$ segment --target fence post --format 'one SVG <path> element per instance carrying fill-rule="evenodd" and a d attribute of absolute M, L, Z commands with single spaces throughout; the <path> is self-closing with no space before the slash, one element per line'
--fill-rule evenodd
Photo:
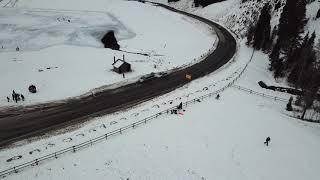
<path fill-rule="evenodd" d="M 122 129 L 120 127 L 120 134 L 122 134 Z"/>
<path fill-rule="evenodd" d="M 73 150 L 73 152 L 76 152 L 75 147 L 76 146 L 72 146 Z"/>
<path fill-rule="evenodd" d="M 135 123 L 134 124 L 133 122 L 132 127 L 135 128 Z"/>
<path fill-rule="evenodd" d="M 58 158 L 56 152 L 55 153 L 55 158 L 57 159 Z"/>
<path fill-rule="evenodd" d="M 106 141 L 108 138 L 108 134 L 105 134 Z"/>
<path fill-rule="evenodd" d="M 14 167 L 14 172 L 17 173 L 18 173 L 18 170 L 17 172 L 16 167 Z"/>
<path fill-rule="evenodd" d="M 36 165 L 38 165 L 38 159 L 35 159 Z"/>
<path fill-rule="evenodd" d="M 147 120 L 145 119 L 144 121 L 146 125 L 147 121 Z"/>

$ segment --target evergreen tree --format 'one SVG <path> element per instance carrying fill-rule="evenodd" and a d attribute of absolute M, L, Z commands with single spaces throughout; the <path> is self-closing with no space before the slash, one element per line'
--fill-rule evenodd
<path fill-rule="evenodd" d="M 309 33 L 307 33 L 304 38 L 301 45 L 300 45 L 292 50 L 291 54 L 288 55 L 286 63 L 286 69 L 290 69 L 293 65 L 297 63 L 297 61 L 299 61 L 301 54 L 302 51 L 304 47 L 306 47 L 307 44 L 309 39 Z"/>
<path fill-rule="evenodd" d="M 254 24 L 250 24 L 250 25 L 247 32 L 247 38 L 246 45 L 249 46 L 252 44 L 253 37 L 254 35 L 254 31 L 255 27 Z"/>
<path fill-rule="evenodd" d="M 266 50 L 267 44 L 270 40 L 270 36 L 271 28 L 270 23 L 271 17 L 270 12 L 271 6 L 267 3 L 263 8 L 260 15 L 254 32 L 253 43 L 253 47 L 258 50 L 262 48 L 264 49 L 262 50 Z"/>
<path fill-rule="evenodd" d="M 282 58 L 278 59 L 278 60 L 274 62 L 274 76 L 275 78 L 284 77 L 284 63 Z"/>
<path fill-rule="evenodd" d="M 313 66 L 316 61 L 316 54 L 314 48 L 315 33 L 313 33 L 309 39 L 308 37 L 308 33 L 305 37 L 303 42 L 300 47 L 296 49 L 293 53 L 294 55 L 291 56 L 291 58 L 295 58 L 297 59 L 293 65 L 292 66 L 290 73 L 288 77 L 288 82 L 294 84 L 296 88 L 304 88 L 305 84 L 310 82 L 309 78 L 310 70 L 312 70 Z"/>
<path fill-rule="evenodd" d="M 312 78 L 309 73 L 314 71 L 314 67 L 316 60 L 316 53 L 314 49 L 314 41 L 316 36 L 314 31 L 313 33 L 308 41 L 308 42 L 306 46 L 303 50 L 301 54 L 301 59 L 305 61 L 301 63 L 302 67 L 302 71 L 301 71 L 298 79 L 296 85 L 302 88 L 305 88 Z"/>
<path fill-rule="evenodd" d="M 274 43 L 278 30 L 277 26 L 274 26 L 274 27 L 272 31 L 270 39 L 271 39 L 272 43 Z"/>
<path fill-rule="evenodd" d="M 276 69 L 276 65 L 278 65 L 277 61 L 278 62 L 279 61 L 280 51 L 280 44 L 278 39 L 275 45 L 272 50 L 271 54 L 269 55 L 270 63 L 270 68 L 268 69 L 272 70 Z"/>
<path fill-rule="evenodd" d="M 319 81 L 320 77 L 320 69 L 315 68 L 314 66 L 310 66 L 309 72 L 308 74 L 309 76 L 308 80 L 309 80 L 302 89 L 302 104 L 303 112 L 301 118 L 302 120 L 303 118 L 304 120 L 307 109 L 311 108 L 314 102 L 318 95 L 320 85 Z"/>
<path fill-rule="evenodd" d="M 282 12 L 279 22 L 279 28 L 278 35 L 280 43 L 280 47 L 286 58 L 287 54 L 291 54 L 294 49 L 294 48 L 298 46 L 300 42 L 300 34 L 303 33 L 305 24 L 307 23 L 306 16 L 306 1 L 304 0 L 287 0 Z"/>

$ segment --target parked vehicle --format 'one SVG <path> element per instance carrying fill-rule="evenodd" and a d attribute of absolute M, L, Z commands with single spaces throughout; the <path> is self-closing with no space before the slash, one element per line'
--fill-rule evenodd
<path fill-rule="evenodd" d="M 158 78 L 167 76 L 169 74 L 166 72 L 157 72 L 159 73 L 155 73 L 155 76 Z"/>
<path fill-rule="evenodd" d="M 140 83 L 151 80 L 157 78 L 155 75 L 155 73 L 151 73 L 146 75 L 145 75 L 140 78 L 139 81 Z"/>
<path fill-rule="evenodd" d="M 168 75 L 168 73 L 166 72 L 160 72 L 156 73 L 152 72 L 152 73 L 142 76 L 139 80 L 140 83 L 151 80 L 158 78 L 164 77 Z"/>

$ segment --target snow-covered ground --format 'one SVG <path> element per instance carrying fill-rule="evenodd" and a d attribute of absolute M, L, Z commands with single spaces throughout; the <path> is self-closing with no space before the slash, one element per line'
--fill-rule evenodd
<path fill-rule="evenodd" d="M 100 40 L 107 31 L 112 30 L 116 32 L 118 40 L 127 40 L 135 37 L 135 34 L 128 29 L 116 18 L 112 16 L 112 14 L 100 12 L 67 11 L 32 9 L 21 9 L 3 8 L 1 11 L 0 22 L 1 52 L 8 52 L 16 51 L 16 47 L 19 47 L 20 51 L 37 51 L 52 46 L 65 44 L 79 46 L 99 47 L 102 48 L 103 46 Z"/>
<path fill-rule="evenodd" d="M 183 115 L 166 115 L 152 121 L 146 125 L 132 130 L 86 149 L 64 155 L 56 160 L 51 160 L 7 177 L 7 179 L 99 179 L 104 178 L 115 179 L 235 179 L 318 179 L 317 166 L 319 159 L 317 154 L 320 149 L 320 143 L 316 140 L 320 137 L 319 125 L 304 122 L 288 117 L 285 108 L 286 102 L 275 101 L 237 90 L 231 87 L 222 93 L 220 100 L 210 98 L 185 108 Z M 23 141 L 8 149 L 3 149 L 0 153 L 1 160 L 0 164 L 1 170 L 38 158 L 42 156 L 80 143 L 132 123 L 168 108 L 178 104 L 217 90 L 231 82 L 241 71 L 250 58 L 252 50 L 244 46 L 243 41 L 239 47 L 239 51 L 234 60 L 216 72 L 189 84 L 175 91 L 126 111 L 116 113 L 95 119 L 82 125 L 62 130 L 55 135 L 51 134 L 28 141 Z M 258 68 L 250 64 L 240 79 L 236 84 L 258 90 L 258 83 L 244 83 L 253 80 L 252 76 L 266 80 L 271 79 L 264 68 Z M 255 54 L 251 63 L 263 67 L 261 60 L 262 54 Z M 262 143 L 267 136 L 271 136 L 271 144 L 268 148 Z M 10 158 L 22 156 L 21 159 L 5 162 Z"/>
<path fill-rule="evenodd" d="M 135 2 L 113 0 L 103 1 L 99 0 L 91 1 L 47 1 L 24 0 L 16 3 L 15 8 L 3 8 L 0 12 L 0 35 L 1 39 L 0 58 L 0 80 L 1 84 L 0 93 L 0 106 L 26 105 L 64 99 L 80 95 L 99 87 L 114 84 L 120 85 L 135 81 L 142 75 L 152 72 L 165 71 L 192 64 L 200 60 L 202 56 L 213 50 L 217 41 L 215 33 L 210 27 L 200 22 L 152 5 Z M 100 41 L 104 34 L 110 30 L 114 30 L 122 50 L 132 53 L 127 53 L 105 49 Z M 124 54 L 127 62 L 131 63 L 133 72 L 126 74 L 125 79 L 120 75 L 112 71 L 113 55 L 120 59 Z M 17 103 L 12 102 L 6 103 L 6 96 L 11 97 L 12 90 L 25 95 L 26 101 Z M 32 84 L 36 85 L 39 91 L 35 94 L 28 93 L 28 86 Z M 150 56 L 139 55 L 134 53 L 144 53 Z M 16 51 L 17 46 L 20 50 Z"/>
<path fill-rule="evenodd" d="M 5 179 L 130 179 L 193 179 L 197 180 L 222 179 L 251 180 L 261 179 L 272 180 L 284 179 L 297 180 L 303 179 L 314 180 L 319 179 L 318 166 L 320 159 L 318 155 L 320 148 L 320 125 L 304 122 L 290 117 L 285 109 L 286 103 L 258 96 L 231 87 L 222 93 L 219 101 L 212 97 L 184 108 L 183 114 L 175 115 L 165 115 L 151 121 L 144 126 L 131 130 L 90 147 L 40 164 L 6 177 Z M 29 140 L 21 141 L 9 148 L 0 150 L 0 171 L 80 143 L 127 125 L 171 107 L 200 96 L 217 90 L 233 81 L 240 73 L 251 57 L 252 49 L 245 46 L 243 41 L 239 41 L 238 52 L 232 61 L 215 72 L 192 82 L 177 90 L 139 105 L 131 109 L 96 118 L 80 125 L 63 129 L 58 132 Z M 260 79 L 269 84 L 277 84 L 268 70 L 268 60 L 266 55 L 260 52 L 255 52 L 252 61 L 239 79 L 234 84 L 271 95 L 289 99 L 289 95 L 282 93 L 265 90 L 259 87 L 257 83 Z M 267 136 L 271 136 L 271 144 L 267 147 L 263 143 Z M 21 157 L 20 159 L 7 162 L 10 158 Z"/>

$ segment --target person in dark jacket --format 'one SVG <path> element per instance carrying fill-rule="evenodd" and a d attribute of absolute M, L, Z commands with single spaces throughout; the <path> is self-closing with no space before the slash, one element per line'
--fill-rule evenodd
<path fill-rule="evenodd" d="M 221 95 L 217 94 L 216 99 L 219 100 L 220 96 Z"/>
<path fill-rule="evenodd" d="M 25 99 L 26 98 L 22 95 L 24 94 L 21 94 L 21 98 L 23 102 Z"/>
<path fill-rule="evenodd" d="M 9 103 L 10 99 L 7 95 L 7 100 Z"/>
<path fill-rule="evenodd" d="M 267 147 L 268 145 L 271 140 L 271 138 L 269 137 L 267 137 L 265 142 L 264 143 Z"/>
<path fill-rule="evenodd" d="M 14 94 L 16 94 L 14 90 L 13 89 L 12 98 L 14 102 L 15 100 L 16 95 Z"/>

